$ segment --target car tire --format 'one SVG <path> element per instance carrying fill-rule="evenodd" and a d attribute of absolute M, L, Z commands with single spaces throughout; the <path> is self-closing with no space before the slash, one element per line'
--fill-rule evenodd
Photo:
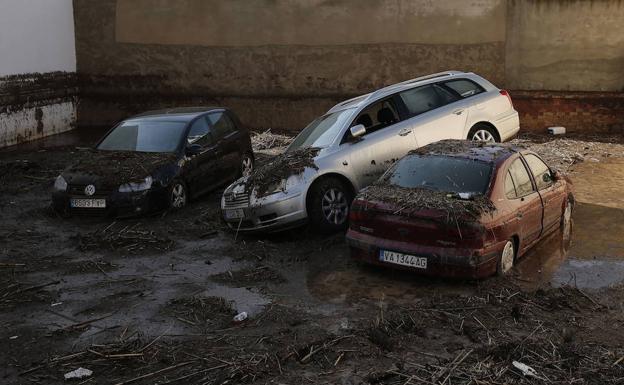
<path fill-rule="evenodd" d="M 254 158 L 249 152 L 245 152 L 241 158 L 241 162 L 239 172 L 239 176 L 243 177 L 248 176 L 253 172 L 255 164 L 254 159 Z"/>
<path fill-rule="evenodd" d="M 508 240 L 499 257 L 497 265 L 497 276 L 504 276 L 510 273 L 514 265 L 515 257 L 516 254 L 514 241 L 512 239 Z"/>
<path fill-rule="evenodd" d="M 184 182 L 176 178 L 172 183 L 169 189 L 169 210 L 179 210 L 183 208 L 187 205 L 188 201 L 188 191 Z"/>
<path fill-rule="evenodd" d="M 346 184 L 338 178 L 332 177 L 327 177 L 314 184 L 309 194 L 308 207 L 308 216 L 314 229 L 324 233 L 332 233 L 345 230 L 348 224 L 348 218 L 351 202 L 353 198 L 350 190 Z"/>
<path fill-rule="evenodd" d="M 500 142 L 500 138 L 497 131 L 490 126 L 482 123 L 478 123 L 470 129 L 467 140 L 490 142 L 491 143 Z"/>
<path fill-rule="evenodd" d="M 564 209 L 562 214 L 561 221 L 561 229 L 564 240 L 569 240 L 571 235 L 572 225 L 572 214 L 574 202 L 569 198 L 568 198 Z"/>

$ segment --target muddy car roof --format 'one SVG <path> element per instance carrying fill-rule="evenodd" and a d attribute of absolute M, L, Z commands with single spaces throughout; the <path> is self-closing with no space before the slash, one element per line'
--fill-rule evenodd
<path fill-rule="evenodd" d="M 131 117 L 125 120 L 130 120 L 140 118 L 153 118 L 157 119 L 161 118 L 165 118 L 169 120 L 174 117 L 178 121 L 189 121 L 204 113 L 225 109 L 221 107 L 180 107 L 178 108 L 174 108 L 157 110 L 147 111 Z"/>
<path fill-rule="evenodd" d="M 492 143 L 478 142 L 466 140 L 442 140 L 410 151 L 408 155 L 431 155 L 450 156 L 477 160 L 489 162 L 497 162 L 506 159 L 515 153 L 520 152 L 522 149 L 512 145 L 504 143 Z"/>

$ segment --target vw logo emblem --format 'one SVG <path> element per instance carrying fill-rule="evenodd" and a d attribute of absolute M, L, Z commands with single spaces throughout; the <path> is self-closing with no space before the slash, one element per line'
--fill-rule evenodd
<path fill-rule="evenodd" d="M 95 186 L 91 184 L 90 184 L 86 186 L 84 190 L 85 195 L 90 196 L 92 196 L 95 192 Z"/>

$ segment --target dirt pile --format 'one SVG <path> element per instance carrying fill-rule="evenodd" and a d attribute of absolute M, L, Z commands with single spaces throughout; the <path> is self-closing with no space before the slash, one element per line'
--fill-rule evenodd
<path fill-rule="evenodd" d="M 318 154 L 321 149 L 308 147 L 298 149 L 281 154 L 271 160 L 267 163 L 257 168 L 248 178 L 245 185 L 247 190 L 255 189 L 258 196 L 262 196 L 271 192 L 270 190 L 278 187 L 282 180 L 287 179 L 288 177 L 302 173 L 307 168 L 319 169 L 314 163 L 314 159 Z"/>
<path fill-rule="evenodd" d="M 477 142 L 473 141 L 448 139 L 432 143 L 409 152 L 409 154 L 424 155 L 461 155 L 469 158 L 473 157 L 486 158 L 493 160 L 501 154 L 505 152 L 510 152 L 514 151 L 511 145 L 504 143 L 495 143 Z"/>

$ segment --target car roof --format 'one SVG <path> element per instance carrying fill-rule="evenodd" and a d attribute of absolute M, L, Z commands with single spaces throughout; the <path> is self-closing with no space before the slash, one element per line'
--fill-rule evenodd
<path fill-rule="evenodd" d="M 165 121 L 169 121 L 188 122 L 205 113 L 216 111 L 222 111 L 226 109 L 220 107 L 177 107 L 179 108 L 174 108 L 155 110 L 144 112 L 133 116 L 124 120 L 130 120 L 143 119 Z"/>
<path fill-rule="evenodd" d="M 333 112 L 349 108 L 357 107 L 362 104 L 388 96 L 400 91 L 409 89 L 418 86 L 436 82 L 444 78 L 449 78 L 459 75 L 474 75 L 474 74 L 461 71 L 449 70 L 415 78 L 387 86 L 368 94 L 362 95 L 339 103 L 330 109 L 328 112 Z"/>
<path fill-rule="evenodd" d="M 524 150 L 514 145 L 503 143 L 489 143 L 466 140 L 450 140 L 442 140 L 419 148 L 410 152 L 409 154 L 416 155 L 450 156 L 452 157 L 483 161 L 490 163 L 499 163 L 505 160 L 514 154 Z"/>

